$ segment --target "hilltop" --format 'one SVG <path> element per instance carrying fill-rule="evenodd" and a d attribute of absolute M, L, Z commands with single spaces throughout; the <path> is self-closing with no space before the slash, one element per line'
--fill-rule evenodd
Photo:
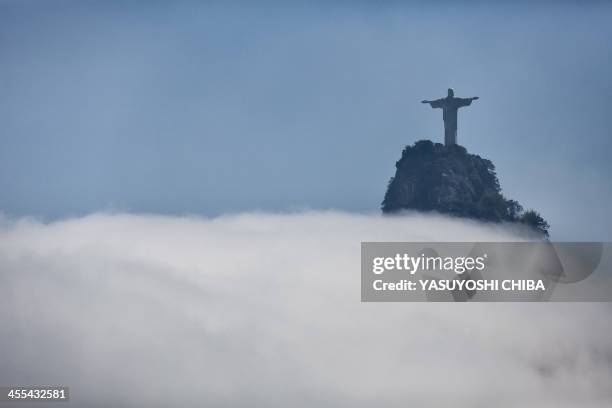
<path fill-rule="evenodd" d="M 401 158 L 396 164 L 396 172 L 389 182 L 382 206 L 383 213 L 390 214 L 404 210 L 433 211 L 454 216 L 492 222 L 519 222 L 529 225 L 547 237 L 549 224 L 534 210 L 524 211 L 522 206 L 516 201 L 504 197 L 492 162 L 477 155 L 468 153 L 466 149 L 459 145 L 447 146 L 427 140 L 422 140 L 404 149 Z"/>

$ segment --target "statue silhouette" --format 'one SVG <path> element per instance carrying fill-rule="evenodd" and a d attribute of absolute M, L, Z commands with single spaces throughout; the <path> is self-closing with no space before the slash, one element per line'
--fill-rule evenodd
<path fill-rule="evenodd" d="M 480 99 L 479 97 L 463 98 L 455 98 L 453 89 L 449 88 L 447 97 L 431 101 L 423 100 L 422 103 L 428 103 L 433 108 L 439 108 L 443 109 L 443 117 L 445 133 L 445 145 L 448 146 L 457 144 L 457 114 L 458 108 L 471 105 L 471 101 Z"/>

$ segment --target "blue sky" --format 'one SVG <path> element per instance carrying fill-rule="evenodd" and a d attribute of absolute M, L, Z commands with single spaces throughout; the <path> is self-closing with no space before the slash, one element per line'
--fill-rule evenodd
<path fill-rule="evenodd" d="M 612 125 L 609 112 L 612 105 L 612 7 L 605 4 L 542 3 L 538 5 L 471 5 L 448 3 L 442 6 L 395 2 L 265 3 L 130 2 L 0 1 L 0 211 L 9 216 L 33 216 L 51 219 L 105 210 L 173 214 L 197 213 L 209 216 L 253 210 L 286 211 L 307 208 L 376 212 L 403 146 L 420 139 L 443 140 L 442 115 L 418 102 L 443 96 L 450 85 L 460 97 L 478 95 L 481 99 L 459 113 L 459 141 L 470 151 L 494 161 L 505 195 L 541 212 L 551 223 L 553 238 L 563 240 L 612 240 L 612 221 L 608 210 L 612 197 L 611 169 Z"/>

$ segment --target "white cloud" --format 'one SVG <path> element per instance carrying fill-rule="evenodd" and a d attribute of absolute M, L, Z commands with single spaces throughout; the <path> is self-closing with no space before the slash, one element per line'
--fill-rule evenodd
<path fill-rule="evenodd" d="M 603 407 L 612 403 L 612 359 L 610 306 L 606 304 L 506 304 L 360 303 L 360 241 L 507 241 L 521 239 L 520 232 L 503 227 L 430 216 L 387 217 L 329 212 L 313 212 L 287 215 L 245 214 L 210 219 L 131 215 L 96 215 L 46 224 L 28 220 L 5 222 L 0 231 L 0 384 L 64 384 L 71 387 L 71 406 L 399 406 L 438 407 L 442 406 Z"/>

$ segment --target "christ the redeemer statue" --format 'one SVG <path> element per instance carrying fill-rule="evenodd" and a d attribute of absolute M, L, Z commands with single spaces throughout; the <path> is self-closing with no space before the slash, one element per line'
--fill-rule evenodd
<path fill-rule="evenodd" d="M 432 108 L 439 108 L 443 109 L 443 117 L 445 133 L 445 145 L 448 146 L 457 144 L 457 114 L 458 108 L 470 105 L 473 100 L 478 100 L 480 97 L 462 98 L 455 98 L 453 89 L 449 88 L 447 97 L 431 101 L 424 100 L 421 102 L 430 104 Z"/>

